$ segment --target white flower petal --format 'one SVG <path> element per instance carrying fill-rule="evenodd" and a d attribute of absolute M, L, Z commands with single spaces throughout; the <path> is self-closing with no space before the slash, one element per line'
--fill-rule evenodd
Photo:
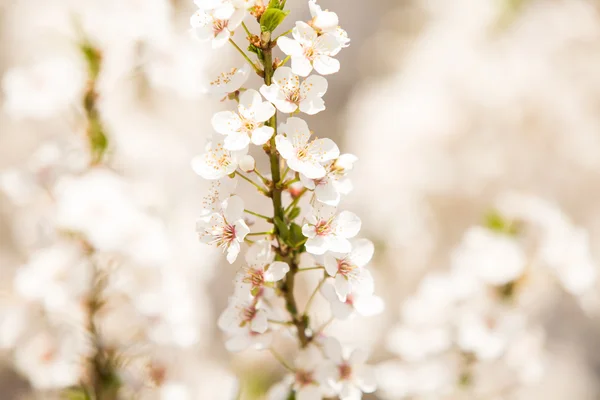
<path fill-rule="evenodd" d="M 266 332 L 268 328 L 268 320 L 267 315 L 265 311 L 261 309 L 257 310 L 251 322 L 251 329 L 253 332 L 262 333 Z"/>
<path fill-rule="evenodd" d="M 274 128 L 267 126 L 263 126 L 253 130 L 251 140 L 253 144 L 261 146 L 270 140 L 274 133 Z"/>
<path fill-rule="evenodd" d="M 361 221 L 359 217 L 355 214 L 351 212 L 347 211 L 343 211 L 339 213 L 336 219 L 336 233 L 341 236 L 345 238 L 351 238 L 357 235 L 360 230 L 361 226 Z"/>
<path fill-rule="evenodd" d="M 340 274 L 339 274 L 335 276 L 335 281 L 334 285 L 337 293 L 340 300 L 341 301 L 345 302 L 348 294 L 350 294 L 351 290 L 352 287 L 350 282 L 347 278 Z"/>
<path fill-rule="evenodd" d="M 320 74 L 324 75 L 328 75 L 333 74 L 339 72 L 340 68 L 340 63 L 338 60 L 326 55 L 318 55 L 313 61 L 313 66 L 316 71 Z"/>
<path fill-rule="evenodd" d="M 231 196 L 223 202 L 223 210 L 224 210 L 223 214 L 228 223 L 232 224 L 239 220 L 243 217 L 244 207 L 244 203 L 241 197 L 237 196 Z"/>
<path fill-rule="evenodd" d="M 309 25 L 305 22 L 301 21 L 297 21 L 292 33 L 295 39 L 299 42 L 303 44 L 312 45 L 317 39 L 317 32 Z"/>
<path fill-rule="evenodd" d="M 299 55 L 292 56 L 291 61 L 292 71 L 296 74 L 303 77 L 307 77 L 311 73 L 313 69 L 313 65 L 309 59 L 301 54 Z"/>
<path fill-rule="evenodd" d="M 280 48 L 283 53 L 290 56 L 297 56 L 303 54 L 303 50 L 301 45 L 298 41 L 291 39 L 287 37 L 282 37 L 277 40 L 277 44 Z"/>
<path fill-rule="evenodd" d="M 337 364 L 341 364 L 344 360 L 342 354 L 342 347 L 339 341 L 332 337 L 328 337 L 324 342 L 324 351 L 326 356 Z"/>
<path fill-rule="evenodd" d="M 241 121 L 238 115 L 231 111 L 224 111 L 216 113 L 212 118 L 211 123 L 214 129 L 219 133 L 225 135 L 235 132 L 239 130 L 241 126 Z"/>
<path fill-rule="evenodd" d="M 351 241 L 352 245 L 352 250 L 349 256 L 353 264 L 354 264 L 360 267 L 363 267 L 369 263 L 373 256 L 374 252 L 374 244 L 370 240 L 362 238 L 363 239 L 355 239 Z"/>
<path fill-rule="evenodd" d="M 287 263 L 279 261 L 276 261 L 271 264 L 268 269 L 265 275 L 266 280 L 270 282 L 275 282 L 281 280 L 289 271 L 289 267 Z"/>
<path fill-rule="evenodd" d="M 336 275 L 338 271 L 338 260 L 334 256 L 330 254 L 326 254 L 324 257 L 324 266 L 327 273 L 332 277 Z"/>

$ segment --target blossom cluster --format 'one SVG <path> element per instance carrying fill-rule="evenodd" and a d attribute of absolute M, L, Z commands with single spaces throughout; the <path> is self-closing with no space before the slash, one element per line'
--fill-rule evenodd
<path fill-rule="evenodd" d="M 450 270 L 433 272 L 426 275 L 415 293 L 401 305 L 401 320 L 387 336 L 387 349 L 402 359 L 386 361 L 378 366 L 381 392 L 385 398 L 427 398 L 434 395 L 449 398 L 467 392 L 478 398 L 499 395 L 518 395 L 521 389 L 540 383 L 545 375 L 550 354 L 546 348 L 547 329 L 539 318 L 548 293 L 560 288 L 580 302 L 584 308 L 596 297 L 594 289 L 598 279 L 597 267 L 592 259 L 588 239 L 581 229 L 573 225 L 554 205 L 530 195 L 507 193 L 498 200 L 495 211 L 491 212 L 483 225 L 469 228 L 452 254 Z"/>
<path fill-rule="evenodd" d="M 45 398 L 147 398 L 151 399 L 232 398 L 237 391 L 238 380 L 204 351 L 209 340 L 201 331 L 211 316 L 205 278 L 198 280 L 198 270 L 208 276 L 214 264 L 210 251 L 199 252 L 187 222 L 195 211 L 195 204 L 184 205 L 153 189 L 161 179 L 156 170 L 166 169 L 181 153 L 185 140 L 172 134 L 172 128 L 159 130 L 160 117 L 149 119 L 147 110 L 124 99 L 131 97 L 128 84 L 133 67 L 148 77 L 147 95 L 167 87 L 181 98 L 197 97 L 207 88 L 189 83 L 198 76 L 209 81 L 202 69 L 203 50 L 179 28 L 179 35 L 172 24 L 170 2 L 159 0 L 146 1 L 142 8 L 137 1 L 104 1 L 100 10 L 94 2 L 54 2 L 43 5 L 44 24 L 19 30 L 37 32 L 31 50 L 37 63 L 11 66 L 2 77 L 2 121 L 10 120 L 2 139 L 19 134 L 14 151 L 28 154 L 25 159 L 3 158 L 0 182 L 2 225 L 0 304 L 0 343 L 3 365 L 11 366 L 33 393 L 20 395 Z M 2 397 L 13 398 L 11 386 L 27 387 L 11 376 L 11 385 L 2 386 Z M 33 5 L 24 2 L 8 6 L 15 16 Z M 138 61 L 124 55 L 133 48 L 145 59 L 141 68 Z M 217 387 L 198 385 L 197 374 L 217 383 Z M 53 50 L 51 58 L 40 59 L 39 46 Z M 169 180 L 170 192 L 180 191 L 181 180 Z M 67 39 L 66 43 L 44 42 L 44 36 Z M 169 78 L 176 69 L 185 86 Z M 152 155 L 151 145 L 160 143 L 161 154 Z M 77 25 L 66 37 L 61 32 Z M 5 219 L 4 211 L 10 210 L 10 219 Z M 119 36 L 111 35 L 118 26 Z"/>
<path fill-rule="evenodd" d="M 272 399 L 287 399 L 291 390 L 299 400 L 319 399 L 336 395 L 343 399 L 357 399 L 375 390 L 373 371 L 365 365 L 366 354 L 359 349 L 348 353 L 336 339 L 324 334 L 327 323 L 315 328 L 308 312 L 312 301 L 319 292 L 331 303 L 332 318 L 345 319 L 354 314 L 373 315 L 383 310 L 382 300 L 375 295 L 373 278 L 367 267 L 374 253 L 373 242 L 358 236 L 361 226 L 361 219 L 352 212 L 338 209 L 341 198 L 353 189 L 348 175 L 357 159 L 354 155 L 342 153 L 332 139 L 314 137 L 302 114 L 313 115 L 325 110 L 324 96 L 328 89 L 327 75 L 338 72 L 341 64 L 334 57 L 350 43 L 347 34 L 340 26 L 337 15 L 320 7 L 315 0 L 308 2 L 312 18 L 308 21 L 297 21 L 291 30 L 277 37 L 271 34 L 290 13 L 284 9 L 286 1 L 273 0 L 267 5 L 257 0 L 195 0 L 198 10 L 191 18 L 192 31 L 197 39 L 211 42 L 214 49 L 230 42 L 249 64 L 223 73 L 214 81 L 213 90 L 238 103 L 235 109 L 216 113 L 212 119 L 214 134 L 204 153 L 192 159 L 192 170 L 212 184 L 197 222 L 197 231 L 202 242 L 222 248 L 230 265 L 237 261 L 244 246 L 248 246 L 241 269 L 236 276 L 234 293 L 217 323 L 227 336 L 226 347 L 233 352 L 249 348 L 268 349 L 293 373 L 270 391 Z M 323 276 L 303 311 L 299 310 L 294 291 L 295 275 L 306 270 L 320 270 Z M 244 200 L 234 192 L 242 178 L 272 203 L 273 215 L 263 215 L 247 209 Z M 273 347 L 273 336 L 290 332 L 297 337 L 300 350 L 293 364 L 284 362 Z M 270 173 L 261 173 L 251 152 L 253 146 L 264 152 L 270 163 Z M 265 81 L 258 91 L 244 86 L 252 69 Z M 248 44 L 248 53 L 234 41 L 234 33 L 244 28 Z M 262 31 L 253 35 L 245 23 L 251 16 L 258 22 Z M 257 224 L 255 218 L 261 219 L 269 226 L 268 230 L 253 232 L 251 228 Z M 277 46 L 286 56 L 282 61 L 272 55 Z M 304 214 L 299 203 L 306 196 L 311 197 Z M 312 261 L 300 263 L 301 254 L 310 254 Z M 289 115 L 278 124 L 278 113 Z M 283 204 L 284 192 L 289 199 L 289 204 Z"/>

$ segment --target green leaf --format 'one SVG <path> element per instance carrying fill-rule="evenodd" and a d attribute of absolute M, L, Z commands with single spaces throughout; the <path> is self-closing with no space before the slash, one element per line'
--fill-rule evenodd
<path fill-rule="evenodd" d="M 250 44 L 248 48 L 248 51 L 252 53 L 256 54 L 259 59 L 259 60 L 263 61 L 264 59 L 264 57 L 262 49 L 261 49 L 256 46 L 252 44 Z"/>
<path fill-rule="evenodd" d="M 300 247 L 306 242 L 307 238 L 303 235 L 301 226 L 297 225 L 299 224 L 292 223 L 290 226 L 290 233 L 289 237 L 288 242 L 287 244 L 294 248 L 298 248 Z"/>
<path fill-rule="evenodd" d="M 275 226 L 276 226 L 279 237 L 282 238 L 287 244 L 287 239 L 289 235 L 289 229 L 288 227 L 282 219 L 278 217 L 275 217 L 274 222 Z"/>
<path fill-rule="evenodd" d="M 284 11 L 278 8 L 268 8 L 261 17 L 260 21 L 261 31 L 264 32 L 272 32 L 282 23 L 289 13 L 289 11 Z"/>
<path fill-rule="evenodd" d="M 286 400 L 296 400 L 295 392 L 293 391 L 291 391 Z"/>
<path fill-rule="evenodd" d="M 267 8 L 268 9 L 274 8 L 279 9 L 283 9 L 283 4 L 282 2 L 281 4 L 279 0 L 271 0 Z"/>
<path fill-rule="evenodd" d="M 294 207 L 290 212 L 288 216 L 289 221 L 290 220 L 293 220 L 298 217 L 301 211 L 302 210 L 298 207 Z"/>

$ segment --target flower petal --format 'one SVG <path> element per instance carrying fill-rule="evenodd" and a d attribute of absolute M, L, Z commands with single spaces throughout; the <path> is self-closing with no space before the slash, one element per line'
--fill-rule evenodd
<path fill-rule="evenodd" d="M 280 48 L 283 53 L 287 55 L 292 56 L 302 55 L 303 51 L 301 44 L 297 41 L 286 37 L 282 37 L 277 40 L 277 44 Z"/>
<path fill-rule="evenodd" d="M 261 146 L 270 140 L 273 135 L 274 131 L 272 127 L 267 126 L 263 126 L 253 130 L 251 140 L 253 144 Z"/>
<path fill-rule="evenodd" d="M 338 271 L 338 260 L 334 256 L 330 254 L 326 254 L 324 257 L 324 266 L 327 273 L 332 277 L 336 275 Z"/>
<path fill-rule="evenodd" d="M 332 337 L 328 337 L 324 342 L 324 351 L 326 356 L 337 364 L 341 364 L 344 360 L 342 354 L 342 347 L 339 341 Z"/>
<path fill-rule="evenodd" d="M 362 224 L 360 218 L 355 214 L 351 212 L 347 211 L 341 211 L 336 218 L 336 233 L 341 236 L 345 238 L 351 238 L 357 235 L 360 230 Z"/>
<path fill-rule="evenodd" d="M 241 197 L 237 196 L 231 196 L 223 202 L 223 210 L 224 210 L 223 214 L 225 218 L 229 224 L 233 224 L 242 218 L 244 210 L 244 203 Z"/>
<path fill-rule="evenodd" d="M 266 280 L 270 282 L 275 282 L 281 280 L 289 271 L 289 266 L 286 262 L 276 261 L 271 264 L 268 269 L 265 275 Z"/>
<path fill-rule="evenodd" d="M 333 74 L 339 72 L 340 68 L 340 63 L 338 60 L 326 55 L 318 55 L 313 61 L 313 67 L 319 74 L 324 75 L 328 75 Z"/>
<path fill-rule="evenodd" d="M 369 263 L 373 256 L 374 252 L 374 244 L 370 240 L 362 238 L 363 239 L 355 239 L 351 241 L 352 245 L 352 250 L 349 256 L 353 264 L 357 265 L 359 267 L 363 267 Z"/>
<path fill-rule="evenodd" d="M 239 117 L 235 112 L 229 111 L 222 111 L 222 112 L 215 113 L 211 120 L 211 123 L 214 129 L 219 133 L 225 135 L 238 131 L 241 127 L 241 121 Z"/>

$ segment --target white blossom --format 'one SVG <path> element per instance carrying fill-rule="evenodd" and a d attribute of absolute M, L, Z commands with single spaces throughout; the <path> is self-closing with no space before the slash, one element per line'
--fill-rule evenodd
<path fill-rule="evenodd" d="M 193 158 L 191 164 L 194 171 L 203 178 L 209 180 L 213 180 L 220 179 L 235 172 L 242 157 L 246 155 L 248 149 L 244 149 L 237 151 L 230 151 L 225 148 L 221 138 L 213 138 L 212 142 L 208 145 L 205 153 Z"/>
<path fill-rule="evenodd" d="M 339 26 L 339 19 L 336 13 L 328 10 L 324 10 L 317 4 L 317 0 L 309 0 L 309 7 L 312 18 L 310 25 L 320 34 L 325 34 L 329 33 L 334 35 L 338 41 L 340 47 L 338 50 L 349 46 L 349 40 L 347 32 L 340 27 Z"/>
<path fill-rule="evenodd" d="M 228 307 L 224 310 L 219 319 L 218 324 L 221 329 L 227 332 L 235 332 L 241 327 L 248 325 L 251 331 L 257 333 L 265 333 L 268 328 L 268 319 L 265 310 L 258 308 L 256 303 L 253 301 L 242 301 L 236 297 L 230 299 Z"/>
<path fill-rule="evenodd" d="M 243 10 L 236 10 L 229 16 L 224 16 L 228 13 L 221 13 L 222 9 L 218 8 L 212 11 L 208 12 L 199 9 L 191 18 L 190 23 L 193 29 L 194 36 L 201 41 L 206 41 L 211 40 L 213 48 L 223 47 L 232 36 L 234 30 L 242 23 L 245 13 Z"/>
<path fill-rule="evenodd" d="M 271 85 L 263 85 L 260 90 L 264 97 L 276 106 L 278 110 L 284 113 L 293 113 L 298 109 L 307 114 L 312 115 L 325 110 L 325 105 L 322 97 L 326 93 L 328 86 L 327 80 L 321 76 L 313 75 L 300 82 L 300 78 L 287 67 L 280 67 L 275 71 Z"/>
<path fill-rule="evenodd" d="M 241 68 L 231 68 L 229 71 L 220 73 L 217 78 L 210 82 L 209 92 L 212 93 L 225 95 L 231 93 L 233 93 L 240 89 L 247 81 L 252 71 L 252 67 L 246 62 Z"/>
<path fill-rule="evenodd" d="M 275 138 L 277 150 L 286 161 L 290 169 L 299 172 L 308 177 L 315 179 L 324 177 L 327 172 L 322 164 L 339 156 L 339 150 L 336 144 L 330 139 L 326 138 L 309 141 L 311 133 L 306 122 L 298 117 L 290 117 L 286 122 L 281 124 L 279 128 L 280 133 Z"/>
<path fill-rule="evenodd" d="M 312 72 L 313 68 L 321 75 L 327 75 L 335 73 L 339 71 L 340 65 L 339 61 L 331 57 L 337 53 L 341 47 L 339 42 L 335 35 L 328 33 L 319 36 L 313 28 L 304 22 L 298 21 L 292 32 L 294 39 L 283 37 L 279 38 L 277 42 L 280 48 L 286 55 L 291 56 L 292 68 L 293 73 L 303 77 L 307 76 Z"/>
<path fill-rule="evenodd" d="M 326 174 L 321 178 L 311 179 L 303 174 L 300 175 L 300 179 L 304 187 L 314 191 L 315 197 L 318 201 L 328 205 L 335 206 L 339 204 L 342 195 L 347 195 L 352 191 L 353 187 L 351 180 L 347 175 L 350 170 L 352 170 L 354 162 L 357 160 L 356 156 L 349 154 L 342 154 L 336 159 L 325 165 Z"/>
<path fill-rule="evenodd" d="M 325 282 L 321 288 L 320 292 L 325 298 L 329 302 L 332 314 L 336 319 L 345 320 L 357 313 L 364 317 L 373 316 L 381 313 L 384 309 L 384 303 L 382 298 L 371 293 L 362 292 L 352 292 L 346 295 L 345 301 L 340 300 L 334 286 L 331 282 Z"/>
<path fill-rule="evenodd" d="M 274 261 L 275 255 L 271 247 L 271 243 L 263 240 L 257 242 L 250 247 L 246 254 L 246 261 L 247 265 L 238 275 L 237 281 L 245 287 L 245 292 L 253 292 L 255 295 L 261 293 L 264 286 L 279 281 L 285 277 L 289 270 L 289 265 L 281 261 Z"/>
<path fill-rule="evenodd" d="M 454 252 L 452 260 L 454 268 L 473 274 L 488 284 L 501 285 L 511 282 L 521 276 L 526 266 L 526 261 L 523 252 L 515 239 L 504 234 L 497 233 L 482 227 L 473 227 L 466 233 L 459 248 Z"/>
<path fill-rule="evenodd" d="M 306 248 L 307 252 L 317 255 L 325 254 L 328 251 L 340 253 L 346 253 L 351 251 L 351 244 L 348 239 L 352 238 L 357 235 L 361 227 L 361 220 L 353 212 L 345 211 L 336 214 L 336 208 L 324 205 L 313 207 L 307 218 L 307 222 L 302 228 L 303 235 L 307 237 Z"/>
<path fill-rule="evenodd" d="M 274 128 L 263 125 L 275 114 L 276 110 L 270 102 L 263 102 L 260 94 L 256 91 L 251 89 L 242 93 L 239 100 L 238 113 L 230 111 L 223 111 L 215 114 L 212 120 L 213 128 L 219 133 L 226 136 L 224 142 L 224 148 L 231 151 L 236 151 L 245 149 L 251 142 L 256 145 L 263 145 L 271 138 L 274 132 Z"/>
<path fill-rule="evenodd" d="M 222 211 L 201 216 L 197 221 L 197 231 L 202 242 L 220 247 L 227 252 L 227 259 L 229 263 L 233 263 L 236 259 L 241 249 L 241 243 L 243 243 L 246 236 L 250 231 L 243 219 L 244 207 L 243 200 L 237 196 L 233 196 L 222 202 Z"/>
<path fill-rule="evenodd" d="M 372 242 L 366 239 L 356 239 L 350 242 L 352 250 L 347 254 L 334 253 L 332 252 L 326 254 L 324 258 L 324 266 L 327 273 L 334 278 L 336 292 L 343 303 L 346 299 L 346 296 L 353 291 L 364 293 L 373 293 L 373 279 L 369 271 L 364 268 L 372 258 L 374 251 L 374 246 Z"/>
<path fill-rule="evenodd" d="M 349 354 L 345 354 L 340 343 L 334 338 L 330 337 L 324 340 L 324 350 L 328 360 L 322 368 L 322 373 L 326 378 L 327 383 L 333 387 L 335 391 L 339 396 L 340 400 L 360 400 L 362 397 L 362 393 L 370 393 L 374 392 L 376 388 L 375 371 L 371 366 L 365 365 L 367 357 L 367 353 L 359 349 L 354 350 Z"/>

